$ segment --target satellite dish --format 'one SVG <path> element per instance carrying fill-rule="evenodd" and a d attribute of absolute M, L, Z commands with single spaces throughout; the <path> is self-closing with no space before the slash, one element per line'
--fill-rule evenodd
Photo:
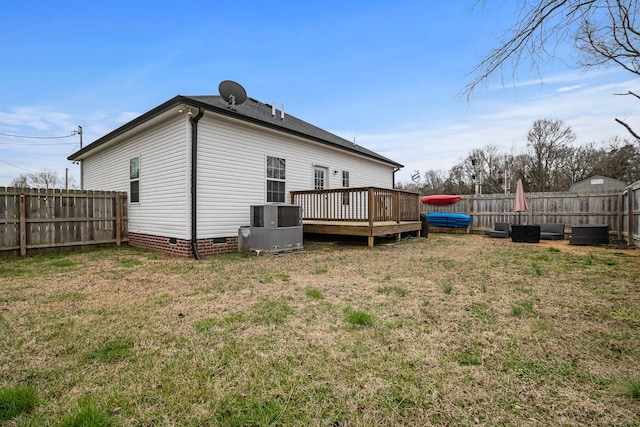
<path fill-rule="evenodd" d="M 411 178 L 414 183 L 418 183 L 420 179 L 420 174 L 419 170 L 415 170 L 411 176 Z"/>
<path fill-rule="evenodd" d="M 229 104 L 229 108 L 236 110 L 235 106 L 241 104 L 245 101 L 247 97 L 245 89 L 239 84 L 233 81 L 229 80 L 224 80 L 219 85 L 219 92 L 221 97 Z"/>

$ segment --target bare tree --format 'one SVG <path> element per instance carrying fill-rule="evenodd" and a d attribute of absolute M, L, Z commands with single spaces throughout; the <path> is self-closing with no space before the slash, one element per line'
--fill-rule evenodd
<path fill-rule="evenodd" d="M 531 164 L 530 175 L 530 182 L 532 191 L 549 191 L 556 188 L 558 183 L 553 182 L 557 176 L 554 172 L 557 170 L 562 158 L 567 156 L 570 149 L 570 144 L 575 141 L 576 136 L 570 126 L 564 124 L 563 120 L 545 119 L 539 119 L 534 122 L 527 135 L 527 145 L 529 149 L 529 156 Z"/>
<path fill-rule="evenodd" d="M 465 171 L 465 167 L 464 163 L 459 163 L 451 168 L 449 172 L 449 176 L 445 182 L 445 185 L 443 193 L 454 194 L 473 194 L 473 185 L 469 185 L 469 172 Z"/>
<path fill-rule="evenodd" d="M 499 152 L 499 148 L 494 145 L 488 145 L 480 149 L 474 149 L 465 160 L 464 167 L 467 171 L 472 181 L 477 179 L 482 185 L 482 192 L 489 193 L 500 192 L 502 173 L 505 169 L 505 155 Z"/>
<path fill-rule="evenodd" d="M 65 183 L 65 178 L 59 177 L 56 171 L 45 169 L 43 169 L 38 172 L 33 172 L 26 174 L 22 174 L 11 182 L 10 186 L 24 188 L 52 189 L 56 188 L 60 189 L 69 188 L 75 188 L 76 186 L 73 177 L 69 177 L 69 181 Z"/>
<path fill-rule="evenodd" d="M 567 191 L 572 184 L 594 175 L 602 175 L 631 183 L 640 179 L 640 146 L 629 141 L 614 137 L 599 144 L 593 143 L 577 146 L 571 146 L 576 137 L 571 128 L 559 120 L 541 119 L 534 122 L 528 133 L 528 144 L 525 152 L 500 153 L 497 147 L 490 145 L 480 149 L 474 149 L 448 171 L 427 171 L 424 175 L 424 181 L 399 187 L 425 194 L 473 194 L 475 190 L 474 179 L 480 177 L 483 193 L 500 193 L 504 191 L 513 192 L 518 179 L 522 179 L 526 191 Z"/>
<path fill-rule="evenodd" d="M 395 187 L 404 190 L 417 192 L 423 195 L 427 195 L 440 194 L 444 193 L 445 186 L 448 171 L 442 170 L 434 170 L 432 169 L 425 172 L 418 182 L 400 183 Z"/>
<path fill-rule="evenodd" d="M 638 10 L 637 0 L 606 0 L 604 1 L 583 1 L 584 7 L 589 14 L 583 19 L 576 35 L 576 46 L 583 54 L 582 65 L 588 67 L 610 64 L 615 64 L 636 75 L 640 75 L 640 30 L 635 21 Z"/>
<path fill-rule="evenodd" d="M 601 169 L 598 173 L 630 183 L 634 182 L 640 179 L 640 150 L 637 145 L 629 143 L 629 140 L 622 140 L 614 138 L 609 141 L 609 146 L 602 150 L 603 154 L 601 157 Z"/>
<path fill-rule="evenodd" d="M 520 0 L 520 13 L 514 26 L 506 32 L 498 47 L 490 51 L 472 71 L 472 79 L 463 92 L 468 96 L 481 84 L 486 82 L 491 76 L 498 74 L 504 78 L 504 70 L 511 70 L 511 81 L 516 78 L 518 69 L 524 63 L 538 69 L 538 64 L 545 58 L 554 58 L 556 49 L 562 42 L 570 41 L 580 55 L 578 64 L 587 68 L 605 65 L 613 65 L 618 66 L 636 75 L 640 75 L 640 25 L 635 21 L 639 6 L 637 0 L 542 0 L 536 1 Z M 640 136 L 624 121 L 615 119 L 622 125 L 639 141 Z M 626 95 L 640 96 L 630 91 Z"/>
<path fill-rule="evenodd" d="M 26 174 L 20 174 L 19 177 L 12 180 L 9 185 L 10 187 L 23 188 L 29 188 L 28 179 Z"/>
<path fill-rule="evenodd" d="M 552 180 L 555 185 L 552 191 L 566 191 L 574 183 L 587 178 L 597 173 L 599 163 L 604 155 L 604 150 L 595 147 L 593 143 L 589 143 L 578 147 L 567 147 L 564 151 L 564 153 L 559 161 L 557 169 L 555 172 L 556 177 Z"/>
<path fill-rule="evenodd" d="M 59 179 L 56 171 L 44 169 L 36 173 L 28 173 L 28 180 L 31 188 L 49 189 L 58 188 L 64 185 Z"/>
<path fill-rule="evenodd" d="M 530 156 L 524 153 L 520 153 L 514 155 L 510 164 L 510 190 L 515 191 L 515 187 L 517 180 L 521 179 L 523 182 L 525 190 L 528 191 L 530 187 L 529 182 L 529 178 L 531 171 L 531 167 Z"/>
<path fill-rule="evenodd" d="M 446 172 L 441 170 L 429 170 L 424 173 L 424 185 L 422 186 L 421 193 L 427 195 L 440 194 L 444 193 L 445 184 L 447 177 Z"/>

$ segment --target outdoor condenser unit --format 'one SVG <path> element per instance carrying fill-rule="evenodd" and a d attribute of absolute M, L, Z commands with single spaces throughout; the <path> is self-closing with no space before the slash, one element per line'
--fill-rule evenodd
<path fill-rule="evenodd" d="M 250 207 L 251 223 L 249 239 L 250 250 L 263 251 L 271 253 L 278 253 L 291 251 L 302 250 L 303 244 L 302 207 L 294 205 L 275 204 L 271 205 L 255 205 Z"/>

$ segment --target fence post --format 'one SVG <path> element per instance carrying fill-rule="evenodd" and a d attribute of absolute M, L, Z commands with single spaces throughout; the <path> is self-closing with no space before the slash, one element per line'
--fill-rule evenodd
<path fill-rule="evenodd" d="M 467 198 L 465 201 L 465 205 L 466 213 L 467 215 L 471 216 L 471 209 L 472 203 L 476 202 L 475 201 L 475 199 L 472 195 L 471 198 Z M 468 225 L 466 230 L 468 235 L 470 232 L 472 224 L 470 224 Z"/>
<path fill-rule="evenodd" d="M 20 257 L 26 257 L 26 222 L 25 195 L 20 193 L 20 223 L 19 227 L 20 243 Z"/>
<path fill-rule="evenodd" d="M 401 217 L 400 206 L 401 208 L 400 199 L 400 193 L 395 191 L 394 196 L 394 205 L 395 203 L 394 209 L 396 213 L 396 223 L 400 223 L 401 221 Z"/>
<path fill-rule="evenodd" d="M 618 222 L 617 220 L 618 228 L 617 239 L 620 240 L 622 239 L 623 228 L 623 193 L 622 193 L 618 195 L 617 211 L 618 209 Z"/>
<path fill-rule="evenodd" d="M 116 236 L 116 245 L 117 247 L 121 246 L 121 194 L 115 194 L 115 205 L 116 215 L 115 220 Z"/>
<path fill-rule="evenodd" d="M 627 220 L 628 224 L 627 230 L 628 228 L 627 245 L 632 246 L 634 243 L 633 233 L 634 231 L 634 214 L 633 210 L 635 193 L 633 190 L 633 186 L 626 187 L 628 192 L 627 197 L 627 204 L 628 216 Z"/>
<path fill-rule="evenodd" d="M 374 238 L 372 234 L 374 219 L 374 214 L 375 210 L 374 205 L 374 192 L 372 187 L 368 187 L 367 191 L 368 197 L 368 220 L 369 226 L 368 247 L 371 248 L 374 246 Z"/>

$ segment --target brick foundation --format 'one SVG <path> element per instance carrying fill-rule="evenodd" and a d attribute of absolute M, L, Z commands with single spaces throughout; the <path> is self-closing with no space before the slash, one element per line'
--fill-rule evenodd
<path fill-rule="evenodd" d="M 172 239 L 168 237 L 134 233 L 128 233 L 128 245 L 143 248 L 170 255 L 182 257 L 193 257 L 190 240 L 180 239 L 176 238 Z M 200 256 L 204 256 L 228 253 L 237 252 L 238 248 L 237 236 L 232 236 L 234 237 L 197 239 L 198 252 Z"/>

